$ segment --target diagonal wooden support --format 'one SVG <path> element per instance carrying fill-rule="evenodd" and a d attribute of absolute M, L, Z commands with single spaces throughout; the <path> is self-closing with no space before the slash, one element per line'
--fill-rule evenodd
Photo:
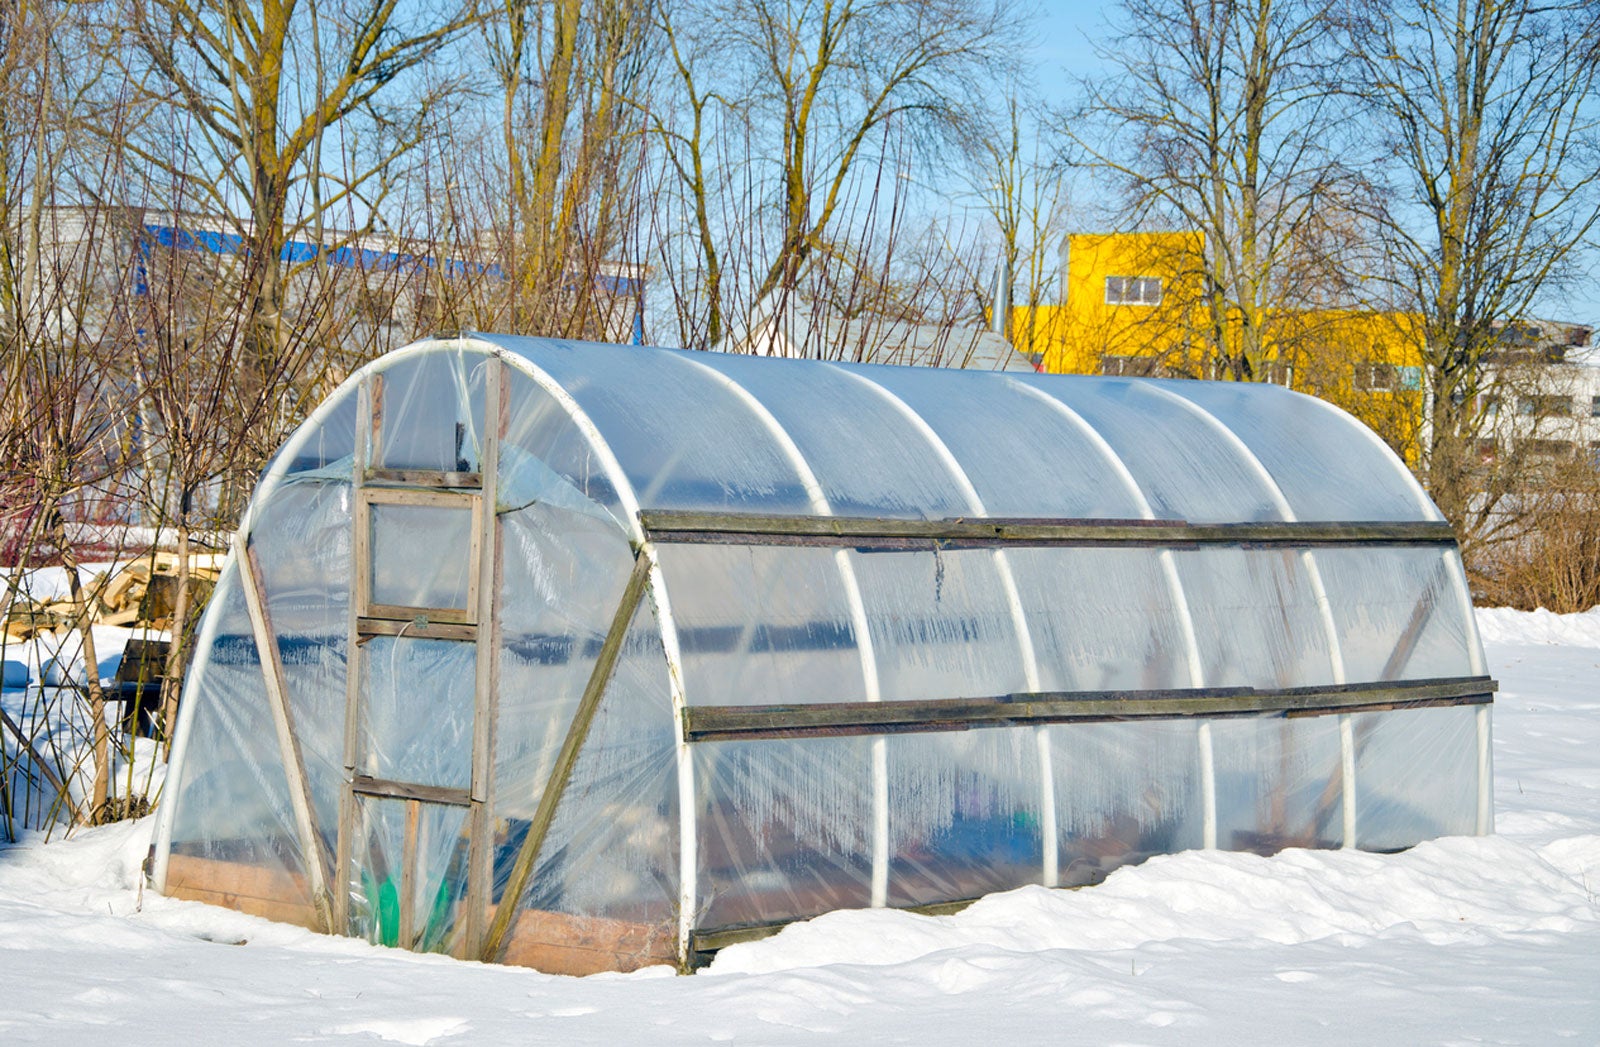
<path fill-rule="evenodd" d="M 650 557 L 643 550 L 636 556 L 635 565 L 539 802 L 497 908 L 481 954 L 483 961 L 496 962 L 503 953 L 509 929 L 516 914 L 517 905 L 531 878 L 536 862 L 614 669 L 631 621 L 647 589 L 650 573 Z"/>
<path fill-rule="evenodd" d="M 316 829 L 310 791 L 293 719 L 280 652 L 271 628 L 270 618 L 253 551 L 242 534 L 235 533 L 233 548 L 264 678 L 297 831 L 305 859 L 314 905 L 325 932 L 331 932 L 334 927 L 331 896 L 328 887 L 327 857 Z"/>

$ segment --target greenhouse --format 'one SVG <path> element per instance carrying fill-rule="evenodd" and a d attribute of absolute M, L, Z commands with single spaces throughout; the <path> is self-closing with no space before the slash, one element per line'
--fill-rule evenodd
<path fill-rule="evenodd" d="M 424 340 L 356 372 L 293 435 L 264 472 L 200 629 L 159 823 L 153 881 L 164 893 L 396 946 L 577 974 L 666 963 L 688 971 L 719 948 L 832 909 L 885 906 L 935 912 L 1020 885 L 1083 886 L 1152 855 L 1188 849 L 1403 848 L 1435 836 L 1491 832 L 1489 680 L 1452 531 L 1403 464 L 1372 432 L 1332 405 L 1275 386 L 865 366 L 485 335 Z"/>

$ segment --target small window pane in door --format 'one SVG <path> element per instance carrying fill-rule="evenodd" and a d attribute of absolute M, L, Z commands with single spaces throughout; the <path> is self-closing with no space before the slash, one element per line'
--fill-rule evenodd
<path fill-rule="evenodd" d="M 371 504 L 371 601 L 376 604 L 406 607 L 456 609 L 470 613 L 473 532 L 473 513 L 465 502 L 461 508 L 430 505 Z"/>

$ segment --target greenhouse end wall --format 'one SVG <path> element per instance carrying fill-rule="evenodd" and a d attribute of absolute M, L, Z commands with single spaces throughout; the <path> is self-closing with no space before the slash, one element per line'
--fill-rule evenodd
<path fill-rule="evenodd" d="M 997 890 L 1094 884 L 1121 866 L 1181 849 L 1403 848 L 1434 836 L 1490 832 L 1489 681 L 1452 532 L 1403 466 L 1368 430 L 1329 405 L 1275 387 L 898 369 L 492 336 L 419 342 L 356 373 L 282 447 L 258 487 L 196 645 L 158 837 L 156 884 L 165 892 L 388 945 L 578 973 L 670 963 L 687 970 L 717 948 L 835 908 L 882 906 L 939 910 Z"/>

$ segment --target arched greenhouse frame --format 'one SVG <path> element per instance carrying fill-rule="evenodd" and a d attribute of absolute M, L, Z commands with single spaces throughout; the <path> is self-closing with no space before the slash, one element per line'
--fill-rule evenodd
<path fill-rule="evenodd" d="M 1088 885 L 1146 856 L 1200 847 L 1272 852 L 1290 846 L 1396 850 L 1439 835 L 1491 832 L 1488 679 L 1454 534 L 1402 463 L 1371 431 L 1329 404 L 1273 386 L 878 367 L 486 335 L 430 339 L 382 357 L 352 376 L 296 431 L 263 474 L 199 633 L 159 823 L 154 879 L 163 892 L 391 945 L 580 974 L 667 962 L 687 970 L 721 947 L 832 909 L 879 905 L 938 912 L 999 889 Z"/>

